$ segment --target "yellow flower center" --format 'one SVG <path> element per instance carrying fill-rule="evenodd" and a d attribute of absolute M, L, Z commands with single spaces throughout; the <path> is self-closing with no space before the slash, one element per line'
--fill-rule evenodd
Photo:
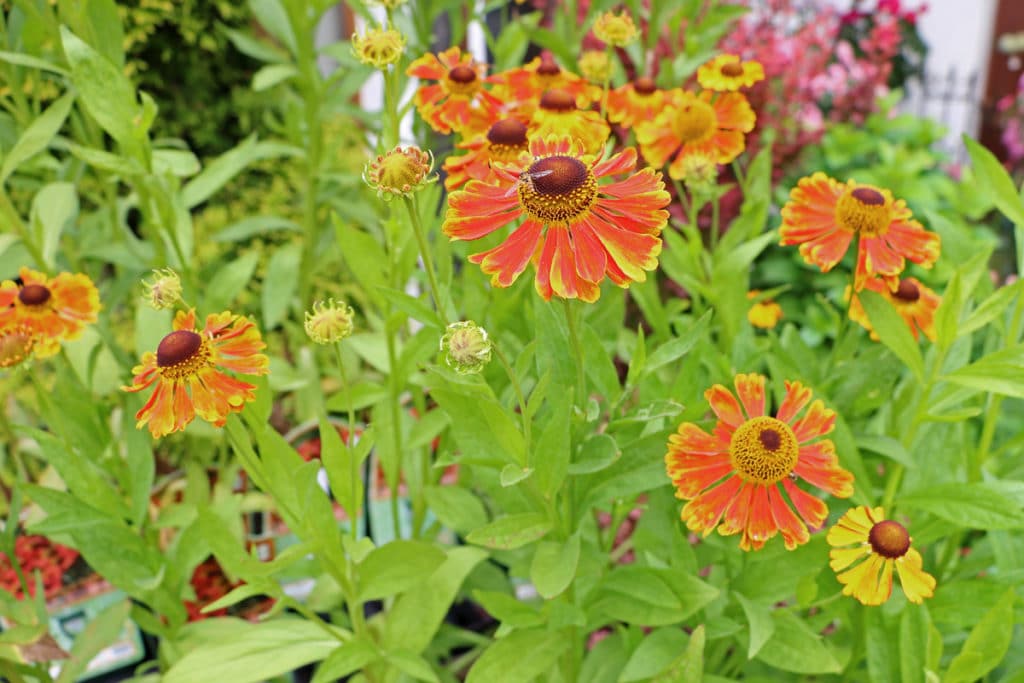
<path fill-rule="evenodd" d="M 733 468 L 746 482 L 758 484 L 772 484 L 781 480 L 790 474 L 798 461 L 799 447 L 795 434 L 789 425 L 775 418 L 763 416 L 746 420 L 733 434 L 729 448 L 730 461 Z"/>
<path fill-rule="evenodd" d="M 379 193 L 407 195 L 420 185 L 429 181 L 427 177 L 431 170 L 432 158 L 429 153 L 414 147 L 397 147 L 385 154 L 379 156 L 369 164 L 367 171 L 367 180 Z"/>
<path fill-rule="evenodd" d="M 640 95 L 649 95 L 654 93 L 657 89 L 655 82 L 652 78 L 644 76 L 636 79 L 633 84 L 634 92 Z"/>
<path fill-rule="evenodd" d="M 572 157 L 559 155 L 544 158 L 535 162 L 520 177 L 518 188 L 519 202 L 529 216 L 544 223 L 568 223 L 588 211 L 597 198 L 597 182 L 591 170 L 579 160 Z"/>
<path fill-rule="evenodd" d="M 46 303 L 51 297 L 51 291 L 45 286 L 38 284 L 27 284 L 22 287 L 17 295 L 19 299 L 25 306 L 40 306 Z"/>
<path fill-rule="evenodd" d="M 517 157 L 518 153 L 527 149 L 527 125 L 516 119 L 511 118 L 501 120 L 492 125 L 486 134 L 489 144 L 490 158 L 502 161 L 512 161 Z"/>
<path fill-rule="evenodd" d="M 894 521 L 885 520 L 874 525 L 869 532 L 868 539 L 871 546 L 875 553 L 887 558 L 894 559 L 904 556 L 910 548 L 911 540 L 906 528 Z"/>
<path fill-rule="evenodd" d="M 161 376 L 174 380 L 179 379 L 197 374 L 199 370 L 210 362 L 211 350 L 201 335 L 189 330 L 178 330 L 166 335 L 157 348 L 157 363 Z"/>
<path fill-rule="evenodd" d="M 458 65 L 451 69 L 447 75 L 447 82 L 449 93 L 454 94 L 468 96 L 472 96 L 479 88 L 476 70 L 466 65 Z"/>
<path fill-rule="evenodd" d="M 680 108 L 675 124 L 676 132 L 683 144 L 702 142 L 710 138 L 717 125 L 717 117 L 711 105 L 701 100 L 692 99 Z"/>
<path fill-rule="evenodd" d="M 556 112 L 565 112 L 577 110 L 576 101 L 572 94 L 565 90 L 559 89 L 553 89 L 545 91 L 540 99 L 539 105 L 541 109 Z"/>
<path fill-rule="evenodd" d="M 892 295 L 896 299 L 901 302 L 908 303 L 912 303 L 918 301 L 920 297 L 920 290 L 914 283 L 908 280 L 902 280 L 897 289 Z"/>
<path fill-rule="evenodd" d="M 726 77 L 735 78 L 742 76 L 744 72 L 743 66 L 738 62 L 730 62 L 722 65 L 720 68 L 720 73 Z"/>
<path fill-rule="evenodd" d="M 838 200 L 835 211 L 835 220 L 841 228 L 854 232 L 858 232 L 868 236 L 876 236 L 886 233 L 891 222 L 891 213 L 889 203 L 881 192 L 874 188 L 866 186 L 859 186 L 854 189 L 846 192 Z"/>

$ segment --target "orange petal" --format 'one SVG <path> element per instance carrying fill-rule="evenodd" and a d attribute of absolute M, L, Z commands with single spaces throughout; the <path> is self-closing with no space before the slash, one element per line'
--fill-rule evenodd
<path fill-rule="evenodd" d="M 734 381 L 737 394 L 746 412 L 748 418 L 759 417 L 765 415 L 765 376 L 752 372 L 751 374 L 736 374 Z"/>
<path fill-rule="evenodd" d="M 534 254 L 543 229 L 539 222 L 528 219 L 501 244 L 489 250 L 471 255 L 469 261 L 480 264 L 482 272 L 492 276 L 491 281 L 494 286 L 507 287 L 511 286 L 527 266 Z"/>
<path fill-rule="evenodd" d="M 734 428 L 739 427 L 745 420 L 740 409 L 740 405 L 730 391 L 722 385 L 717 384 L 705 391 L 704 396 L 719 419 Z"/>

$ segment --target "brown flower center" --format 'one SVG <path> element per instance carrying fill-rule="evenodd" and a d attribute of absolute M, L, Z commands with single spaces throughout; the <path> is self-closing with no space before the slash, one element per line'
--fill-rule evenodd
<path fill-rule="evenodd" d="M 799 445 L 793 430 L 788 424 L 772 417 L 764 416 L 749 419 L 737 428 L 731 439 L 729 450 L 731 464 L 740 477 L 751 483 L 767 485 L 780 481 L 791 473 L 797 462 L 799 454 Z"/>
<path fill-rule="evenodd" d="M 683 144 L 696 143 L 702 142 L 710 138 L 717 126 L 717 117 L 711 105 L 701 100 L 691 99 L 682 106 L 678 112 L 675 124 L 676 132 Z"/>
<path fill-rule="evenodd" d="M 885 520 L 874 525 L 869 532 L 868 539 L 871 546 L 875 553 L 889 559 L 896 559 L 905 555 L 910 548 L 911 539 L 905 527 L 895 521 Z"/>
<path fill-rule="evenodd" d="M 546 56 L 541 59 L 541 63 L 537 66 L 536 73 L 541 76 L 548 77 L 556 77 L 561 74 L 561 69 L 551 56 Z"/>
<path fill-rule="evenodd" d="M 51 297 L 51 291 L 43 285 L 33 283 L 24 285 L 20 290 L 18 294 L 19 299 L 25 306 L 40 306 L 46 303 Z"/>
<path fill-rule="evenodd" d="M 854 189 L 844 193 L 837 202 L 835 212 L 835 220 L 840 227 L 853 232 L 858 232 L 866 236 L 872 237 L 885 234 L 892 220 L 890 204 L 884 194 L 874 188 L 866 186 L 859 186 Z"/>
<path fill-rule="evenodd" d="M 918 301 L 920 297 L 920 290 L 916 284 L 908 280 L 902 280 L 899 284 L 897 290 L 893 293 L 893 297 L 903 302 L 912 303 Z"/>
<path fill-rule="evenodd" d="M 562 89 L 551 89 L 543 93 L 539 104 L 540 108 L 551 111 L 565 112 L 576 110 L 576 101 L 572 94 Z"/>
<path fill-rule="evenodd" d="M 209 346 L 197 332 L 186 330 L 178 330 L 166 335 L 157 347 L 157 365 L 163 377 L 174 380 L 196 375 L 201 368 L 209 363 L 211 354 Z"/>
<path fill-rule="evenodd" d="M 449 93 L 469 97 L 474 95 L 480 87 L 476 70 L 469 66 L 465 65 L 458 65 L 449 70 L 447 77 L 447 88 Z"/>
<path fill-rule="evenodd" d="M 448 74 L 448 78 L 452 81 L 462 84 L 466 84 L 474 82 L 477 77 L 476 71 L 470 67 L 465 65 L 459 65 L 452 68 Z"/>
<path fill-rule="evenodd" d="M 653 94 L 657 89 L 655 82 L 652 78 L 644 76 L 636 79 L 633 84 L 634 90 L 637 94 L 646 95 Z"/>
<path fill-rule="evenodd" d="M 487 133 L 488 141 L 493 145 L 518 146 L 525 146 L 527 142 L 527 126 L 519 120 L 512 118 L 507 118 L 499 121 L 492 125 Z"/>
<path fill-rule="evenodd" d="M 520 204 L 532 218 L 547 223 L 565 223 L 573 220 L 588 211 L 597 197 L 597 182 L 590 168 L 577 159 L 569 156 L 556 155 L 544 158 L 533 163 L 520 177 L 518 192 Z"/>
<path fill-rule="evenodd" d="M 741 77 L 744 73 L 743 66 L 738 62 L 730 62 L 721 66 L 720 70 L 721 74 L 727 77 L 734 78 Z"/>

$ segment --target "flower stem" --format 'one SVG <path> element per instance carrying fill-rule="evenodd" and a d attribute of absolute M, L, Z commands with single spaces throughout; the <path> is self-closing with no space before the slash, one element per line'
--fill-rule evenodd
<path fill-rule="evenodd" d="M 568 334 L 575 361 L 577 390 L 576 393 L 576 399 L 577 405 L 584 405 L 586 398 L 586 380 L 584 372 L 584 356 L 577 329 L 577 325 L 569 299 L 563 299 L 564 310 L 568 328 Z"/>
<path fill-rule="evenodd" d="M 349 516 L 350 530 L 353 541 L 359 540 L 358 522 L 360 511 L 360 503 L 358 494 L 360 474 L 353 447 L 356 427 L 354 406 L 341 351 L 341 342 L 333 344 L 341 383 L 341 388 L 346 398 L 346 402 L 348 425 L 348 432 L 345 442 L 346 453 L 349 462 L 350 492 L 352 509 L 347 511 Z"/>
<path fill-rule="evenodd" d="M 447 326 L 448 320 L 440 294 L 440 289 L 438 285 L 428 244 L 423 226 L 418 213 L 415 197 L 403 197 L 413 227 L 413 231 L 417 240 L 422 260 L 426 271 L 435 309 L 440 316 L 443 323 Z"/>
<path fill-rule="evenodd" d="M 504 369 L 510 381 L 512 387 L 517 399 L 522 419 L 525 446 L 527 460 L 528 464 L 531 450 L 531 421 L 528 414 L 526 401 L 521 384 L 513 368 L 508 359 L 501 349 L 499 345 L 493 343 L 492 347 L 495 355 Z"/>
<path fill-rule="evenodd" d="M 607 71 L 604 78 L 600 112 L 602 119 L 605 118 L 607 107 L 607 100 L 610 86 L 612 55 L 612 47 L 610 44 L 606 46 L 606 51 Z"/>

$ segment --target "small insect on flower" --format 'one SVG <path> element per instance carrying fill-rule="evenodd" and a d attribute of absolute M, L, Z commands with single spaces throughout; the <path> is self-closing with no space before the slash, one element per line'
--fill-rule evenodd
<path fill-rule="evenodd" d="M 553 174 L 554 170 L 544 170 L 532 172 L 525 170 L 519 174 L 509 189 L 502 197 L 507 198 L 511 197 L 519 192 L 521 186 L 525 186 L 527 192 L 537 192 L 533 181 L 547 176 Z"/>
<path fill-rule="evenodd" d="M 900 578 L 904 593 L 910 602 L 919 603 L 933 595 L 936 580 L 924 570 L 921 554 L 911 547 L 912 539 L 904 526 L 896 521 L 886 519 L 884 509 L 859 506 L 847 511 L 828 532 L 827 541 L 832 547 L 830 551 L 830 565 L 837 574 L 838 581 L 844 585 L 843 594 L 851 596 L 866 605 L 880 605 L 890 597 L 892 590 L 892 576 L 894 566 Z"/>

